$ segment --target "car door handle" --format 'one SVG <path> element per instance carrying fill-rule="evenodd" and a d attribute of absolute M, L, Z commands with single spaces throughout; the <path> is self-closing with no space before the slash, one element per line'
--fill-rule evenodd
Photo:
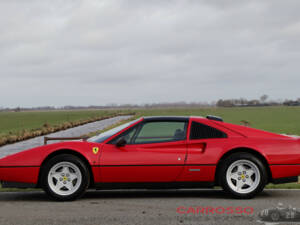
<path fill-rule="evenodd" d="M 203 152 L 205 150 L 203 149 L 193 149 L 194 152 Z"/>
<path fill-rule="evenodd" d="M 189 145 L 189 149 L 194 152 L 204 153 L 206 148 L 206 143 L 194 143 Z"/>

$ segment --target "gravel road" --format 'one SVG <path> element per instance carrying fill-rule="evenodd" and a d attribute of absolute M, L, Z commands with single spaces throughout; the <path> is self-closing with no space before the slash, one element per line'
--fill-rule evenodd
<path fill-rule="evenodd" d="M 300 208 L 300 191 L 296 190 L 266 190 L 254 199 L 250 200 L 234 200 L 219 190 L 173 190 L 169 191 L 163 190 L 133 190 L 123 191 L 118 190 L 114 191 L 89 191 L 83 198 L 73 202 L 55 202 L 49 201 L 46 195 L 42 192 L 0 193 L 0 225 L 12 225 L 16 224 L 29 225 L 48 225 L 52 224 L 77 225 L 95 225 L 99 224 L 108 225 L 131 225 L 135 224 L 142 225 L 156 225 L 163 224 L 167 225 L 178 224 L 193 224 L 198 225 L 203 224 L 226 225 L 237 224 L 242 225 L 259 224 L 257 215 L 262 209 L 274 207 L 280 202 L 285 206 L 292 205 L 293 207 Z M 180 214 L 176 212 L 177 208 L 181 206 L 188 208 L 197 206 L 208 207 L 251 207 L 255 211 L 250 215 L 240 215 L 236 214 L 232 215 L 224 214 L 212 215 L 192 214 Z"/>
<path fill-rule="evenodd" d="M 111 118 L 102 120 L 90 123 L 72 128 L 57 132 L 47 135 L 45 136 L 52 137 L 75 137 L 87 134 L 87 133 L 96 131 L 104 129 L 122 120 L 124 120 L 128 119 L 133 116 L 118 116 Z M 16 143 L 0 147 L 0 158 L 4 157 L 8 155 L 12 154 L 28 149 L 43 145 L 44 140 L 44 136 L 34 138 L 30 139 Z"/>

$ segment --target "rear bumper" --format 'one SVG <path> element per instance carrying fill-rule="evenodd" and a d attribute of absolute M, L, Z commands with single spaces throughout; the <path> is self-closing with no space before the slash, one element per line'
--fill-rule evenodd
<path fill-rule="evenodd" d="M 293 165 L 270 165 L 270 167 L 272 175 L 272 183 L 277 184 L 282 183 L 286 183 L 297 182 L 298 180 L 298 176 L 300 176 L 300 166 L 299 164 L 295 165 L 295 164 Z"/>

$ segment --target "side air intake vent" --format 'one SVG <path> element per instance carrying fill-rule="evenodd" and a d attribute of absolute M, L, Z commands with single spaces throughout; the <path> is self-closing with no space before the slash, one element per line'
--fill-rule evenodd
<path fill-rule="evenodd" d="M 191 129 L 190 139 L 194 140 L 195 139 L 202 139 L 219 138 L 226 138 L 227 136 L 226 134 L 219 130 L 209 126 L 196 122 L 192 122 Z"/>

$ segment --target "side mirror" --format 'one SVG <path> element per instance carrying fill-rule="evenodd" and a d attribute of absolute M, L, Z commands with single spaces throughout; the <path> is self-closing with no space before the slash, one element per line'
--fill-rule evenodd
<path fill-rule="evenodd" d="M 116 146 L 117 147 L 124 147 L 127 143 L 127 141 L 122 137 L 117 141 Z"/>

